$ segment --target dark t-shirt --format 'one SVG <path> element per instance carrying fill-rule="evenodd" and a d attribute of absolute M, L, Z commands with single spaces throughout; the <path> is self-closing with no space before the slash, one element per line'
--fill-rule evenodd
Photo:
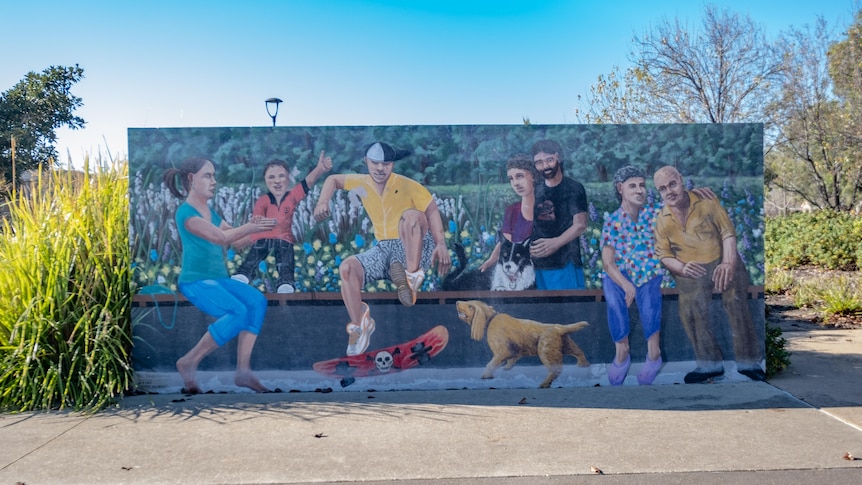
<path fill-rule="evenodd" d="M 535 191 L 535 201 L 532 240 L 555 237 L 560 235 L 572 226 L 574 215 L 588 211 L 588 206 L 585 189 L 582 184 L 565 176 L 559 185 L 553 187 L 549 187 L 543 183 L 538 184 Z M 560 268 L 571 262 L 577 267 L 582 267 L 579 242 L 579 237 L 559 249 L 555 254 L 542 258 L 532 257 L 536 269 L 551 269 Z"/>

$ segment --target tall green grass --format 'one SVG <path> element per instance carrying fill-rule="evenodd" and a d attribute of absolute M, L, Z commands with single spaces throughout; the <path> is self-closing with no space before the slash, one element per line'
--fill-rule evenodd
<path fill-rule="evenodd" d="M 96 410 L 109 404 L 132 384 L 130 324 L 130 261 L 128 239 L 128 168 L 125 161 L 111 167 L 97 170 L 91 174 L 43 171 L 28 196 L 15 193 L 9 203 L 10 217 L 2 222 L 0 253 L 3 269 L 0 273 L 0 410 L 15 411 L 59 409 Z M 86 160 L 84 173 L 90 173 Z"/>

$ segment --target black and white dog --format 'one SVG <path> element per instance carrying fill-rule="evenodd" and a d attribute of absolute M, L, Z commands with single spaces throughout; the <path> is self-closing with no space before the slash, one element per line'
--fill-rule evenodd
<path fill-rule="evenodd" d="M 535 284 L 535 274 L 529 251 L 530 239 L 520 243 L 513 243 L 501 236 L 501 249 L 497 263 L 492 271 L 481 272 L 477 270 L 464 271 L 468 262 L 463 246 L 456 243 L 453 248 L 459 261 L 459 267 L 446 277 L 441 284 L 442 291 L 492 290 L 497 291 L 515 291 L 533 288 Z"/>

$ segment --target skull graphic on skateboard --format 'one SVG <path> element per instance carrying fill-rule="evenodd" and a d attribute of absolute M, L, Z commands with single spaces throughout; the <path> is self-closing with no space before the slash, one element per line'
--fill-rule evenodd
<path fill-rule="evenodd" d="M 449 337 L 448 331 L 443 325 L 438 325 L 427 332 L 414 339 L 404 343 L 370 351 L 354 356 L 346 356 L 314 363 L 312 368 L 320 374 L 331 377 L 341 378 L 340 385 L 345 387 L 355 382 L 355 378 L 390 374 L 406 370 L 419 365 L 424 365 L 445 348 Z"/>

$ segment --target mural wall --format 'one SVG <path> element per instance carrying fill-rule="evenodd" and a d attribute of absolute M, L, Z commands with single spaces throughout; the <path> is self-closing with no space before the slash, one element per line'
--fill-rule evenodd
<path fill-rule="evenodd" d="M 762 125 L 731 125 L 504 125 L 129 129 L 131 242 L 134 263 L 133 360 L 140 390 L 163 392 L 413 389 L 659 384 L 764 379 Z"/>

